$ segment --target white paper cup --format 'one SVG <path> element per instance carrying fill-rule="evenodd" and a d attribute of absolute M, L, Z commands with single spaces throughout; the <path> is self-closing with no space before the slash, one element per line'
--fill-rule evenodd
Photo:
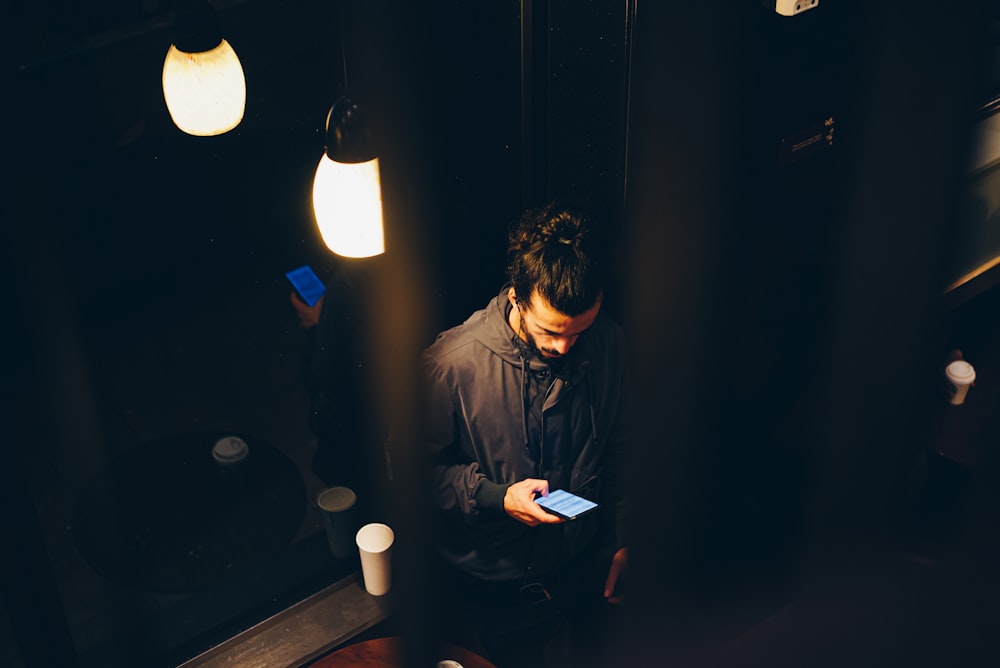
<path fill-rule="evenodd" d="M 331 552 L 337 558 L 346 559 L 352 556 L 354 547 L 352 542 L 356 534 L 359 525 L 356 503 L 356 495 L 354 491 L 346 487 L 331 487 L 321 491 L 316 498 L 316 505 L 322 515 L 324 528 Z"/>
<path fill-rule="evenodd" d="M 374 596 L 381 596 L 387 593 L 391 586 L 391 549 L 394 539 L 394 534 L 391 528 L 384 524 L 378 523 L 372 523 L 364 526 L 357 532 L 356 541 L 359 551 L 365 588 L 368 593 Z"/>
<path fill-rule="evenodd" d="M 216 474 L 223 488 L 230 492 L 238 490 L 245 482 L 247 475 L 246 467 L 249 451 L 247 443 L 241 438 L 237 436 L 227 436 L 217 440 L 214 444 L 212 450 L 212 456 L 216 464 Z"/>
<path fill-rule="evenodd" d="M 956 360 L 947 365 L 945 372 L 946 380 L 946 390 L 949 400 L 952 405 L 959 405 L 963 403 L 965 399 L 969 388 L 975 379 L 975 371 L 972 365 L 963 360 Z"/>

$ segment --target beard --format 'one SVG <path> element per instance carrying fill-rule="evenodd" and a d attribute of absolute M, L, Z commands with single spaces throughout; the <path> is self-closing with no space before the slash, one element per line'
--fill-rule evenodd
<path fill-rule="evenodd" d="M 529 332 L 524 332 L 526 347 L 531 354 L 538 359 L 545 362 L 553 367 L 559 367 L 565 360 L 570 351 L 565 354 L 561 354 L 557 351 L 539 346 L 535 338 Z"/>

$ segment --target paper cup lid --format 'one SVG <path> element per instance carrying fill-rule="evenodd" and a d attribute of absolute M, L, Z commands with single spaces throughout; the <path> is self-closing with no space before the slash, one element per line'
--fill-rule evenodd
<path fill-rule="evenodd" d="M 317 506 L 321 509 L 328 512 L 340 512 L 350 508 L 356 503 L 356 495 L 354 491 L 346 487 L 332 487 L 324 490 L 317 496 Z"/>
<path fill-rule="evenodd" d="M 969 384 L 975 380 L 975 371 L 971 364 L 963 360 L 957 360 L 952 362 L 947 366 L 946 371 L 950 379 L 955 382 L 963 384 Z"/>
<path fill-rule="evenodd" d="M 229 436 L 218 440 L 213 447 L 212 453 L 215 461 L 221 464 L 231 464 L 236 463 L 244 459 L 248 453 L 248 447 L 244 440 L 235 436 Z"/>
<path fill-rule="evenodd" d="M 393 544 L 394 538 L 394 533 L 391 528 L 384 524 L 378 523 L 372 523 L 364 526 L 356 533 L 356 542 L 359 548 L 368 552 L 381 552 L 386 550 Z"/>

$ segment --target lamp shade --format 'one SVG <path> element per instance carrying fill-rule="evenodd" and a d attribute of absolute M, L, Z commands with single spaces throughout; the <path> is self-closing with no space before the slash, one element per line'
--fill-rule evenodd
<path fill-rule="evenodd" d="M 171 44 L 164 62 L 162 80 L 164 96 L 169 113 L 176 126 L 187 134 L 202 136 L 220 135 L 233 129 L 241 122 L 244 113 L 246 98 L 246 85 L 242 66 L 234 50 L 224 38 L 209 50 L 189 52 Z"/>
<path fill-rule="evenodd" d="M 325 244 L 332 252 L 346 257 L 363 258 L 384 253 L 384 238 L 379 163 L 367 124 L 356 102 L 345 95 L 337 99 L 331 108 L 326 121 L 326 149 L 317 168 L 313 186 L 313 206 L 318 226 Z"/>
<path fill-rule="evenodd" d="M 384 252 L 384 240 L 380 178 L 378 158 L 356 163 L 344 163 L 335 161 L 324 153 L 317 167 L 313 187 L 313 204 L 316 220 L 325 244 L 332 252 L 346 257 L 361 258 L 374 256 Z"/>

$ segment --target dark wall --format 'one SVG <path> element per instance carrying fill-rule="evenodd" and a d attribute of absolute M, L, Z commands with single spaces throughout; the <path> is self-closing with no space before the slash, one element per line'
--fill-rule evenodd
<path fill-rule="evenodd" d="M 795 614 L 729 648 L 704 633 L 714 598 L 767 615 L 760 583 L 802 582 L 818 563 L 850 578 L 861 576 L 851 559 L 888 537 L 906 465 L 906 436 L 923 422 L 920 397 L 936 344 L 936 305 L 942 284 L 942 257 L 962 175 L 973 94 L 983 51 L 982 4 L 947 16 L 933 3 L 826 3 L 790 20 L 773 15 L 763 3 L 645 5 L 635 29 L 632 109 L 630 114 L 628 327 L 634 343 L 638 436 L 643 447 L 631 470 L 635 508 L 634 575 L 646 584 L 633 600 L 631 658 L 640 661 L 672 649 L 671 659 L 694 665 L 812 665 L 922 663 L 925 644 L 892 638 L 882 642 L 878 660 L 841 641 L 858 630 L 846 616 L 833 625 L 819 615 Z M 834 147 L 785 166 L 779 160 L 779 142 L 828 113 L 837 117 Z M 866 599 L 855 590 L 842 599 L 863 608 Z M 810 641 L 788 643 L 805 633 Z"/>
<path fill-rule="evenodd" d="M 427 167 L 434 169 L 439 187 L 438 231 L 431 248 L 442 309 L 441 327 L 457 324 L 499 291 L 505 281 L 506 226 L 521 210 L 521 98 L 520 65 L 521 13 L 519 0 L 485 3 L 454 0 L 432 4 L 428 42 L 432 47 L 432 76 L 418 103 L 427 107 L 433 124 L 428 130 L 436 137 Z"/>
<path fill-rule="evenodd" d="M 646 424 L 639 464 L 644 470 L 663 453 L 670 498 L 649 504 L 670 507 L 670 520 L 681 524 L 661 533 L 662 548 L 685 562 L 678 566 L 693 587 L 723 591 L 727 586 L 791 577 L 805 534 L 815 462 L 815 421 L 821 400 L 824 357 L 834 337 L 837 277 L 844 271 L 843 228 L 852 174 L 849 155 L 858 148 L 858 105 L 865 59 L 858 15 L 836 2 L 789 19 L 758 3 L 732 3 L 730 12 L 715 17 L 695 11 L 667 10 L 636 15 L 629 138 L 626 283 L 629 309 L 628 328 L 633 333 L 643 413 L 664 417 L 666 423 Z M 812 149 L 792 152 L 788 146 L 819 136 Z M 662 490 L 665 483 L 647 480 L 641 489 Z"/>

